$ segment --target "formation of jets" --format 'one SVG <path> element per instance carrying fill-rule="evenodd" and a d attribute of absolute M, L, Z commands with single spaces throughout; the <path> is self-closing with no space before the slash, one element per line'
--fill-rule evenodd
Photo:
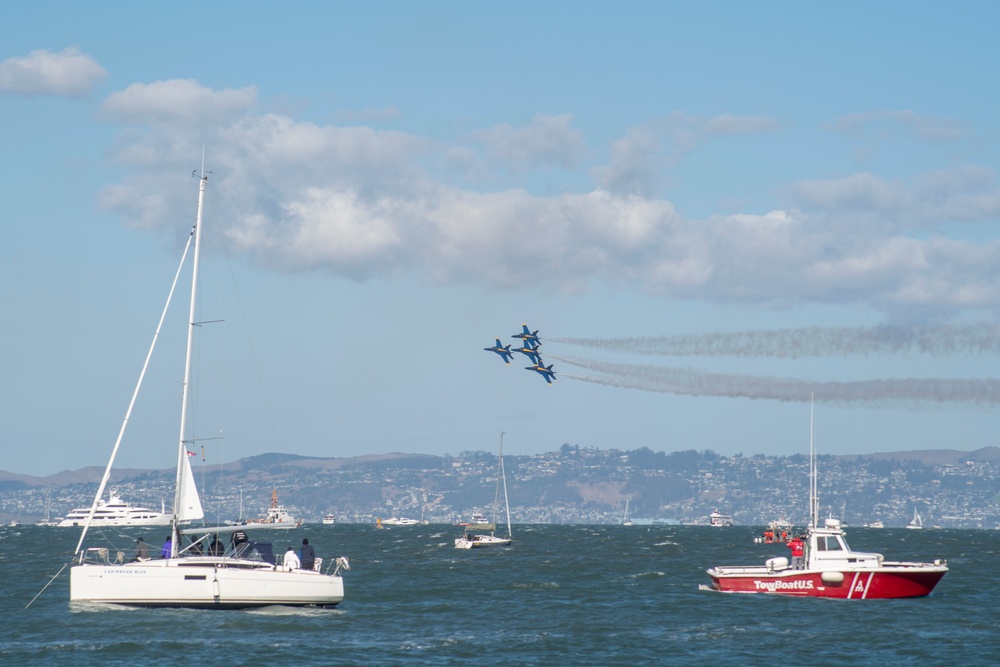
<path fill-rule="evenodd" d="M 522 347 L 511 350 L 511 344 L 504 346 L 499 338 L 495 338 L 495 346 L 484 348 L 484 350 L 497 353 L 508 366 L 513 356 L 513 352 L 520 352 L 529 358 L 533 364 L 524 369 L 537 372 L 551 385 L 556 378 L 551 365 L 545 366 L 541 357 L 540 349 L 541 341 L 538 335 L 538 330 L 530 331 L 526 324 L 522 324 L 522 332 L 510 337 L 522 340 Z"/>

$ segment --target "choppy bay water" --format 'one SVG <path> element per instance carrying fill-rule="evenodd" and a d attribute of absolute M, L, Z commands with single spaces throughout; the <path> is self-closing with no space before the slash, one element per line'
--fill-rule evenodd
<path fill-rule="evenodd" d="M 67 561 L 79 535 L 74 528 L 0 527 L 0 665 L 191 665 L 214 664 L 323 665 L 433 665 L 486 662 L 520 665 L 857 665 L 991 665 L 1000 663 L 1000 531 L 848 529 L 848 539 L 854 549 L 880 552 L 895 560 L 947 559 L 951 569 L 930 597 L 910 600 L 848 601 L 720 594 L 698 590 L 710 581 L 703 570 L 716 564 L 754 564 L 788 551 L 783 545 L 754 545 L 752 528 L 515 525 L 514 547 L 464 551 L 453 549 L 454 527 L 438 525 L 377 529 L 358 525 L 309 525 L 293 531 L 258 531 L 253 538 L 270 537 L 278 552 L 308 536 L 321 557 L 348 555 L 353 569 L 345 575 L 346 599 L 336 610 L 272 608 L 252 611 L 160 610 L 75 606 L 68 603 L 68 568 L 28 609 L 24 608 Z M 158 545 L 163 529 L 146 529 L 146 541 Z M 120 538 L 122 546 L 139 533 L 132 531 Z"/>

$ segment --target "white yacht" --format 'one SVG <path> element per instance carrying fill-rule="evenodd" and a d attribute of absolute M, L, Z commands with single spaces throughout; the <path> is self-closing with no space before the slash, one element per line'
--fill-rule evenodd
<path fill-rule="evenodd" d="M 112 490 L 107 501 L 100 499 L 95 509 L 91 525 L 96 527 L 103 526 L 166 526 L 171 524 L 171 514 L 156 511 L 145 507 L 135 506 L 125 501 Z M 83 526 L 91 510 L 90 507 L 72 509 L 61 522 L 57 523 L 57 527 L 70 527 Z"/>
<path fill-rule="evenodd" d="M 332 525 L 336 523 L 336 518 L 334 514 L 325 514 L 321 522 L 326 525 Z"/>
<path fill-rule="evenodd" d="M 420 524 L 420 520 L 402 517 L 393 517 L 378 521 L 380 525 L 387 526 L 411 526 Z"/>
<path fill-rule="evenodd" d="M 709 516 L 709 525 L 715 527 L 726 527 L 733 526 L 734 522 L 731 516 L 720 513 L 717 509 L 713 509 L 712 513 Z"/>

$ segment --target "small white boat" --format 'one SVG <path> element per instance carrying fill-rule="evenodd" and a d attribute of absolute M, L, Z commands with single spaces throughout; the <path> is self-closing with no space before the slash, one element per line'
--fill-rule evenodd
<path fill-rule="evenodd" d="M 713 509 L 712 513 L 709 516 L 709 525 L 715 527 L 728 527 L 734 525 L 734 521 L 730 515 L 720 513 L 717 509 Z"/>
<path fill-rule="evenodd" d="M 911 529 L 922 529 L 922 518 L 915 507 L 913 519 L 907 524 L 906 528 Z"/>
<path fill-rule="evenodd" d="M 393 517 L 378 521 L 383 526 L 411 526 L 420 524 L 420 520 L 402 517 Z"/>
<path fill-rule="evenodd" d="M 863 526 L 866 528 L 872 528 L 877 529 L 884 528 L 883 521 L 877 520 Z"/>
<path fill-rule="evenodd" d="M 336 520 L 335 515 L 331 514 L 326 514 L 321 521 L 325 525 L 331 525 L 335 524 Z"/>
<path fill-rule="evenodd" d="M 93 515 L 91 526 L 166 526 L 171 524 L 171 514 L 160 512 L 144 507 L 131 505 L 120 497 L 112 490 L 107 501 L 101 498 L 98 502 Z M 90 507 L 73 509 L 56 526 L 61 527 L 70 527 L 83 526 L 91 511 Z"/>
<path fill-rule="evenodd" d="M 503 438 L 505 433 L 501 432 L 497 471 L 497 483 L 493 511 L 493 521 L 488 524 L 484 524 L 467 526 L 462 536 L 455 539 L 455 549 L 468 549 L 491 546 L 509 546 L 512 542 L 512 537 L 508 496 L 502 452 Z M 507 537 L 495 536 L 495 522 L 498 509 L 499 492 L 502 481 L 504 495 L 507 521 Z M 490 530 L 488 534 L 484 532 L 476 532 Z"/>
<path fill-rule="evenodd" d="M 455 525 L 464 527 L 471 526 L 477 526 L 487 524 L 491 521 L 486 516 L 480 512 L 475 512 L 468 521 L 459 521 L 455 523 Z"/>
<path fill-rule="evenodd" d="M 626 502 L 624 512 L 622 526 L 632 526 L 635 524 L 629 518 L 628 514 L 629 504 L 629 498 L 626 498 Z"/>

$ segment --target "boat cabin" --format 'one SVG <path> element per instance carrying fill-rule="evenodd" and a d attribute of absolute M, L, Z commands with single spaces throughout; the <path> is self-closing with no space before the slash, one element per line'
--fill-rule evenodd
<path fill-rule="evenodd" d="M 807 569 L 818 570 L 877 568 L 881 566 L 883 561 L 882 554 L 874 553 L 856 552 L 852 551 L 846 541 L 844 533 L 838 519 L 827 519 L 823 527 L 814 529 L 810 531 L 807 543 Z"/>

